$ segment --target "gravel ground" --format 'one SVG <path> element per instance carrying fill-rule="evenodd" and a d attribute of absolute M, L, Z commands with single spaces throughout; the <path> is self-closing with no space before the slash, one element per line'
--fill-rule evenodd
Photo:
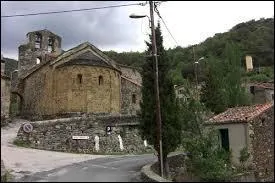
<path fill-rule="evenodd" d="M 38 172 L 47 171 L 67 165 L 94 159 L 104 157 L 111 157 L 107 155 L 99 155 L 77 154 L 67 153 L 48 151 L 18 147 L 12 144 L 22 123 L 27 122 L 26 120 L 18 119 L 14 119 L 12 123 L 5 127 L 1 129 L 1 158 L 4 162 L 5 166 L 7 170 L 11 170 L 16 179 L 20 178 L 25 175 L 29 175 Z"/>

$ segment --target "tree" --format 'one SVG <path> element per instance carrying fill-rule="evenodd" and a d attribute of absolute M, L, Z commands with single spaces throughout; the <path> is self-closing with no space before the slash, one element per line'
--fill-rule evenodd
<path fill-rule="evenodd" d="M 156 36 L 157 52 L 158 56 L 159 68 L 159 88 L 160 102 L 162 125 L 162 134 L 163 154 L 164 172 L 167 176 L 169 171 L 168 167 L 167 156 L 170 152 L 174 151 L 181 142 L 180 136 L 181 134 L 181 125 L 179 119 L 179 110 L 175 95 L 174 88 L 170 75 L 168 74 L 171 67 L 165 51 L 163 45 L 163 39 L 159 22 L 155 30 Z M 143 138 L 148 140 L 149 143 L 153 144 L 156 151 L 159 152 L 159 143 L 157 140 L 157 135 L 156 110 L 155 89 L 154 91 L 155 79 L 154 70 L 155 62 L 153 57 L 147 57 L 146 61 L 142 67 L 142 73 L 141 71 L 143 85 L 142 89 L 141 116 L 140 131 Z M 148 47 L 147 51 L 147 55 L 152 55 L 152 38 L 150 35 L 150 43 L 146 42 Z M 160 163 L 160 156 L 159 161 Z"/>
<path fill-rule="evenodd" d="M 226 152 L 219 144 L 217 131 L 213 129 L 208 129 L 206 130 L 204 122 L 209 115 L 207 110 L 204 105 L 194 98 L 190 97 L 190 101 L 181 101 L 180 106 L 181 110 L 180 114 L 181 114 L 180 120 L 181 119 L 183 133 L 182 136 L 182 145 L 186 152 L 189 152 L 188 159 L 186 159 L 187 172 L 183 172 L 189 175 L 194 175 L 202 181 L 230 181 L 232 174 L 229 158 L 231 153 Z M 185 92 L 185 95 L 191 95 L 190 93 L 191 91 L 187 88 L 190 88 L 190 84 L 187 83 Z"/>
<path fill-rule="evenodd" d="M 240 63 L 241 58 L 241 54 L 239 49 L 237 45 L 232 43 L 226 43 L 225 54 L 226 58 L 223 62 L 216 59 L 212 57 L 209 60 L 207 77 L 205 86 L 203 86 L 201 100 L 209 109 L 215 113 L 219 113 L 224 111 L 230 107 L 241 106 L 250 104 L 250 99 L 248 94 L 244 87 L 242 87 L 242 74 L 241 61 Z"/>
<path fill-rule="evenodd" d="M 206 77 L 205 85 L 202 86 L 202 91 L 201 102 L 205 104 L 205 106 L 211 110 L 213 112 L 217 114 L 218 113 L 225 111 L 227 107 L 227 96 L 225 88 L 225 81 L 223 75 L 223 64 L 213 57 L 208 58 L 208 67 Z"/>
<path fill-rule="evenodd" d="M 241 80 L 242 76 L 241 64 L 240 59 L 241 61 L 241 53 L 239 47 L 235 44 L 231 42 L 230 42 L 226 44 L 226 46 L 225 50 L 226 56 L 225 63 L 223 68 L 223 72 L 225 75 L 225 80 L 226 82 L 225 89 L 227 96 L 228 100 L 227 107 L 231 107 L 247 105 L 251 103 L 250 102 L 248 94 L 242 86 Z"/>

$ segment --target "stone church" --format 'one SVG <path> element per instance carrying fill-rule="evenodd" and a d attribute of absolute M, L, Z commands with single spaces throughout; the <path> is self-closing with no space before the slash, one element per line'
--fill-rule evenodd
<path fill-rule="evenodd" d="M 19 46 L 19 61 L 18 70 L 12 74 L 11 92 L 20 97 L 20 110 L 22 115 L 29 116 L 44 116 L 71 113 L 87 113 L 122 114 L 136 114 L 139 110 L 139 105 L 141 98 L 141 76 L 137 69 L 118 64 L 89 42 L 83 43 L 66 51 L 62 50 L 61 46 L 62 38 L 46 29 L 27 33 L 27 43 Z"/>

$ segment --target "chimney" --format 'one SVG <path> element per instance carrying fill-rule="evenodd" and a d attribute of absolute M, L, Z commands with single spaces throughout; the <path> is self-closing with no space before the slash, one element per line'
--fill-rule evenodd
<path fill-rule="evenodd" d="M 249 72 L 253 70 L 253 63 L 252 56 L 247 55 L 245 59 L 246 61 L 246 68 L 247 72 Z"/>

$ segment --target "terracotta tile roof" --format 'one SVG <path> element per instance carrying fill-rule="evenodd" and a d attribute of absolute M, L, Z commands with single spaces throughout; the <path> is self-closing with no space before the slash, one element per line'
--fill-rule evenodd
<path fill-rule="evenodd" d="M 220 124 L 221 123 L 229 123 L 233 122 L 234 123 L 243 122 L 247 122 L 260 114 L 264 112 L 268 109 L 272 107 L 274 105 L 271 103 L 268 103 L 264 104 L 259 104 L 250 106 L 246 106 L 231 108 L 227 109 L 226 111 L 215 116 L 211 118 L 206 122 L 211 124 L 216 123 Z"/>
<path fill-rule="evenodd" d="M 267 89 L 274 89 L 274 83 L 268 82 L 264 82 L 266 83 L 251 83 L 248 85 L 253 86 L 254 86 Z"/>

